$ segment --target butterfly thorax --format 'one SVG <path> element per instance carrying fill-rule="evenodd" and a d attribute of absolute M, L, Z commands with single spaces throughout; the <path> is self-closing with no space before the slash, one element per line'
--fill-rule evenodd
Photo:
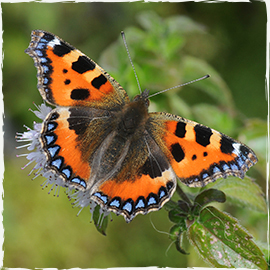
<path fill-rule="evenodd" d="M 148 93 L 143 92 L 142 94 L 135 97 L 133 101 L 125 105 L 122 111 L 120 112 L 119 117 L 118 127 L 117 129 L 121 137 L 128 137 L 134 135 L 135 133 L 140 136 L 142 136 L 143 135 L 139 133 L 142 133 L 145 128 L 145 124 L 149 117 L 148 110 L 149 103 L 148 98 Z"/>

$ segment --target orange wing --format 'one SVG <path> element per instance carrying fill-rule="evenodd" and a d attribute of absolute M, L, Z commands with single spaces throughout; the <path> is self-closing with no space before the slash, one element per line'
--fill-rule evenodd
<path fill-rule="evenodd" d="M 47 32 L 39 30 L 34 30 L 31 35 L 31 41 L 29 46 L 26 51 L 34 60 L 38 73 L 38 88 L 44 100 L 53 105 L 66 106 L 88 106 L 103 109 L 114 109 L 122 106 L 130 100 L 122 87 L 106 72 L 92 60 L 78 50 L 56 36 Z"/>
<path fill-rule="evenodd" d="M 148 131 L 162 150 L 170 162 L 171 166 L 181 182 L 192 187 L 200 187 L 205 185 L 209 182 L 213 182 L 218 178 L 225 178 L 230 175 L 243 178 L 246 171 L 257 162 L 257 158 L 253 151 L 245 145 L 221 133 L 210 128 L 189 120 L 166 113 L 151 113 L 149 121 Z"/>

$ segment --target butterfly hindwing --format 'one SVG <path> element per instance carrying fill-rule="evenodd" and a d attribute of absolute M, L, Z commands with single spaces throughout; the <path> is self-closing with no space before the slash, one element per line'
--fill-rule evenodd
<path fill-rule="evenodd" d="M 166 113 L 150 113 L 149 130 L 157 143 L 169 160 L 173 169 L 181 182 L 192 187 L 198 187 L 206 185 L 208 182 L 212 182 L 221 177 L 225 178 L 230 175 L 243 178 L 246 171 L 257 162 L 257 158 L 252 150 L 243 144 L 221 133 L 210 128 L 186 119 Z"/>
<path fill-rule="evenodd" d="M 151 211 L 160 209 L 164 203 L 168 201 L 176 188 L 176 177 L 168 161 L 160 149 L 151 137 L 147 134 L 138 141 L 130 143 L 128 151 L 116 175 L 105 181 L 99 186 L 98 185 L 97 190 L 93 195 L 93 199 L 108 209 L 118 214 L 122 214 L 128 223 L 130 221 L 139 213 L 145 214 Z"/>
<path fill-rule="evenodd" d="M 58 107 L 51 112 L 46 118 L 43 124 L 40 138 L 41 146 L 47 157 L 46 169 L 55 171 L 57 175 L 61 176 L 67 185 L 73 185 L 81 189 L 85 189 L 87 188 L 92 169 L 89 161 L 99 147 L 102 142 L 108 135 L 111 131 L 109 128 L 110 116 L 106 111 L 97 109 L 90 108 L 86 109 L 82 107 Z M 105 126 L 109 127 L 107 129 L 103 128 Z"/>

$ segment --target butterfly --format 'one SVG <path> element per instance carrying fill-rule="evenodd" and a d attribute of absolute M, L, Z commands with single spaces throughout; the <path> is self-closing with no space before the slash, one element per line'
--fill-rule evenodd
<path fill-rule="evenodd" d="M 176 188 L 177 180 L 190 187 L 201 187 L 220 178 L 225 178 L 230 175 L 243 178 L 247 170 L 257 162 L 256 155 L 249 147 L 213 129 L 181 117 L 164 112 L 148 112 L 149 102 L 149 91 L 145 90 L 131 101 L 122 86 L 94 61 L 78 50 L 52 33 L 35 29 L 31 35 L 31 42 L 26 51 L 33 59 L 37 69 L 38 89 L 42 97 L 46 102 L 55 107 L 46 117 L 43 122 L 39 137 L 40 150 L 45 154 L 44 172 L 49 172 L 63 181 L 66 187 L 78 190 L 101 207 L 105 211 L 110 211 L 123 216 L 128 223 L 139 213 L 146 214 L 151 211 L 158 210 L 170 199 Z"/>

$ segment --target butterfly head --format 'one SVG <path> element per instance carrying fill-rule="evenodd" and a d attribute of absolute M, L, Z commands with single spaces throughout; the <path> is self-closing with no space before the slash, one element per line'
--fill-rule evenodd
<path fill-rule="evenodd" d="M 137 102 L 144 104 L 147 109 L 149 106 L 149 90 L 145 89 L 140 95 L 136 95 L 133 100 L 134 103 Z"/>

